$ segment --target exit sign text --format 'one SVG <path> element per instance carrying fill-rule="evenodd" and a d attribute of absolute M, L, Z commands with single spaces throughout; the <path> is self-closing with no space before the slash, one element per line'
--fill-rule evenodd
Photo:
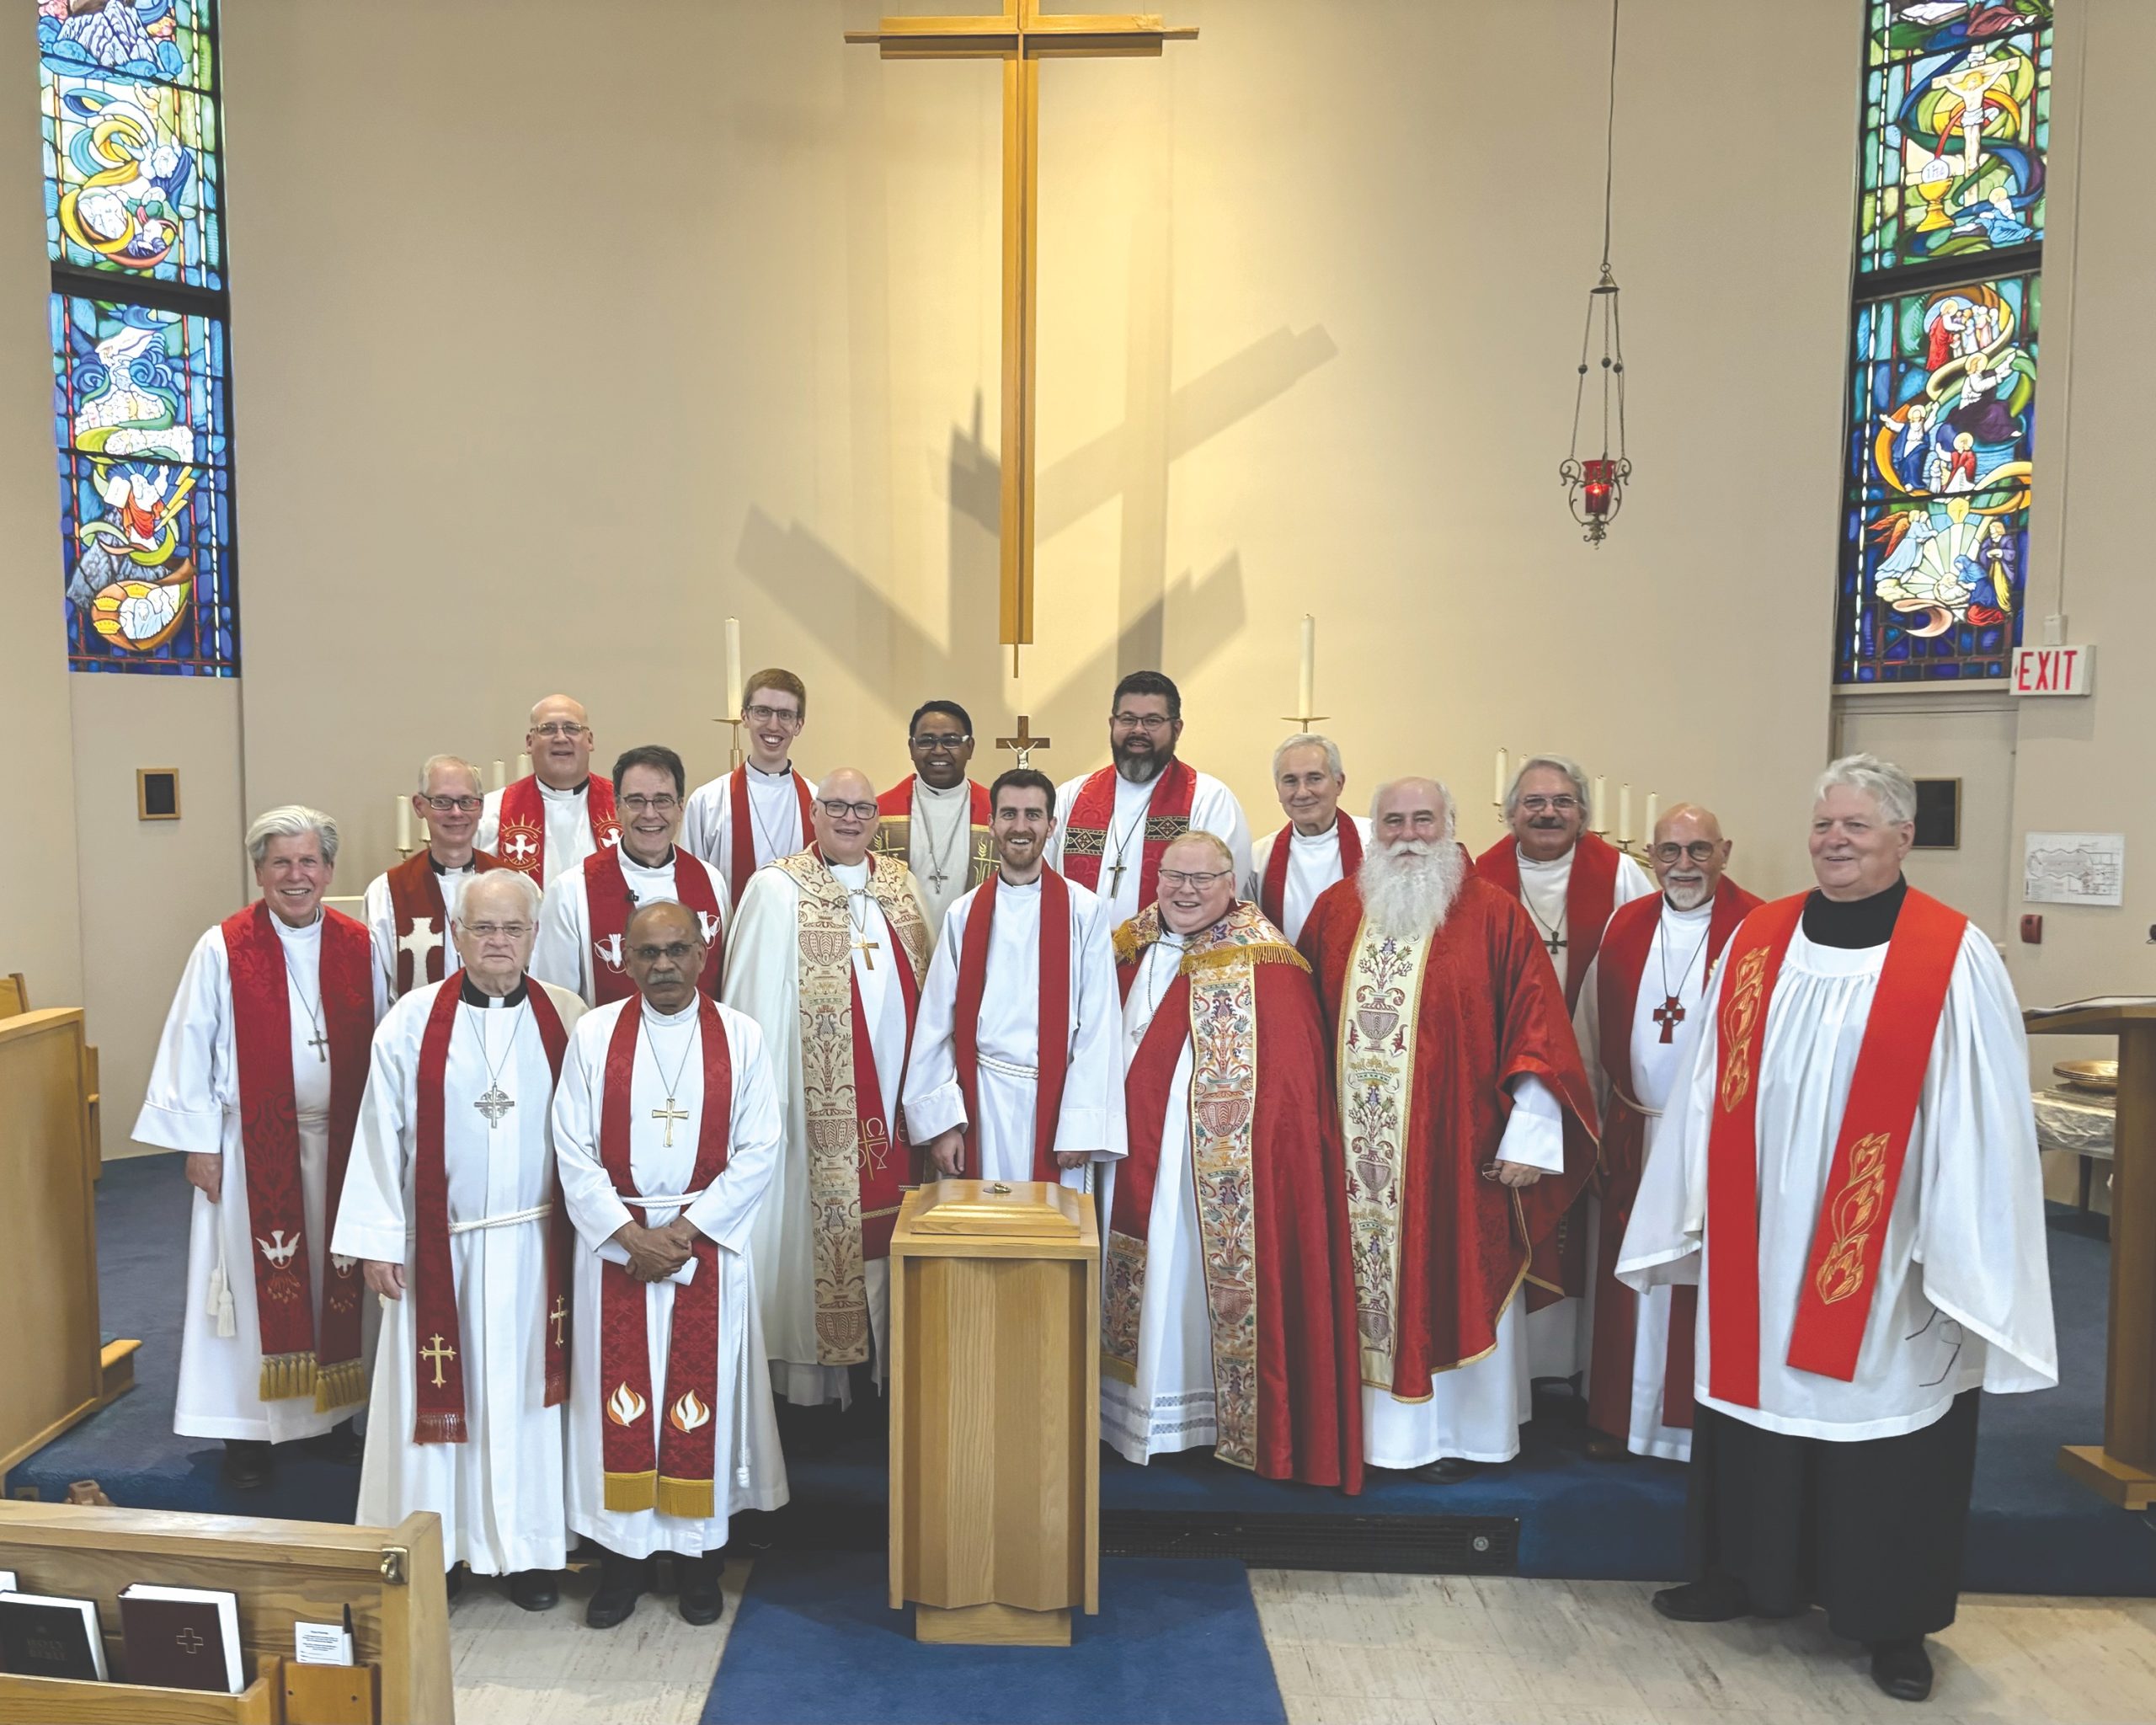
<path fill-rule="evenodd" d="M 2015 696 L 2083 696 L 2090 692 L 2093 682 L 2093 648 L 2086 645 L 2024 647 L 2018 649 L 2014 660 L 2011 685 Z"/>

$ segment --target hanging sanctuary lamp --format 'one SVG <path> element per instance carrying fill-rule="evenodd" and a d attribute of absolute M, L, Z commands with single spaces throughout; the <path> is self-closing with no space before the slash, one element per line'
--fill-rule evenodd
<path fill-rule="evenodd" d="M 1585 529 L 1584 542 L 1598 547 L 1621 507 L 1632 468 L 1625 453 L 1625 382 L 1619 289 L 1610 263 L 1614 168 L 1614 131 L 1620 0 L 1612 0 L 1612 25 L 1605 155 L 1604 223 L 1599 280 L 1590 291 L 1577 372 L 1575 412 L 1570 451 L 1559 470 L 1572 516 Z M 1599 453 L 1582 454 L 1582 426 L 1592 441 L 1595 428 L 1586 410 L 1598 324 L 1599 331 Z"/>

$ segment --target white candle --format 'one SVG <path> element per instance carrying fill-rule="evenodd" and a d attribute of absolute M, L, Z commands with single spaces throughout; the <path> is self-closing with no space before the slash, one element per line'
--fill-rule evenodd
<path fill-rule="evenodd" d="M 730 719 L 739 718 L 743 700 L 740 632 L 738 618 L 728 617 L 724 622 L 726 692 L 725 716 Z"/>
<path fill-rule="evenodd" d="M 1659 808 L 1658 794 L 1651 791 L 1646 793 L 1645 807 L 1645 830 L 1642 837 L 1651 844 L 1658 823 Z"/>
<path fill-rule="evenodd" d="M 1609 830 L 1607 810 L 1607 776 L 1597 776 L 1593 782 L 1592 799 L 1594 820 L 1591 829 L 1598 833 L 1606 834 Z"/>
<path fill-rule="evenodd" d="M 529 754 L 520 752 L 518 760 L 518 775 L 520 778 L 527 777 L 531 775 L 531 759 Z"/>
<path fill-rule="evenodd" d="M 1305 614 L 1300 624 L 1300 655 L 1297 717 L 1306 723 L 1315 717 L 1315 621 L 1311 615 Z"/>
<path fill-rule="evenodd" d="M 490 788 L 499 790 L 504 788 L 506 784 L 506 772 L 504 761 L 497 757 L 491 762 L 492 771 Z"/>
<path fill-rule="evenodd" d="M 1620 842 L 1630 842 L 1636 836 L 1632 824 L 1633 806 L 1632 788 L 1628 781 L 1620 786 L 1618 834 Z"/>
<path fill-rule="evenodd" d="M 400 796 L 397 800 L 397 820 L 398 848 L 407 855 L 414 849 L 412 825 L 413 811 L 409 798 Z"/>
<path fill-rule="evenodd" d="M 1502 807 L 1510 787 L 1508 750 L 1501 746 L 1496 750 L 1493 798 L 1493 804 Z"/>

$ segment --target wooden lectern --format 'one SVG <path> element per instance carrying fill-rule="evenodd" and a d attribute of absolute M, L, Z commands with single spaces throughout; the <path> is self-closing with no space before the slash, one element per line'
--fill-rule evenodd
<path fill-rule="evenodd" d="M 1091 1201 L 1086 1194 L 1052 1183 L 947 1180 L 906 1194 L 891 1242 L 889 1605 L 916 1602 L 915 1636 L 920 1642 L 1068 1646 L 1072 1606 L 1097 1612 L 1099 1242 Z"/>
<path fill-rule="evenodd" d="M 2030 1033 L 2116 1036 L 2119 1068 L 2114 1146 L 2105 1423 L 2101 1445 L 2063 1445 L 2057 1458 L 2061 1470 L 2123 1508 L 2141 1511 L 2156 1502 L 2156 1004 L 2103 1006 L 2029 1017 L 2025 1023 Z"/>

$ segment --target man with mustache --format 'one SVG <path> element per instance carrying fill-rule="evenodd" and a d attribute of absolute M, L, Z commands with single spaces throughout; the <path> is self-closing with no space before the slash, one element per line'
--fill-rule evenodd
<path fill-rule="evenodd" d="M 449 937 L 462 892 L 479 873 L 502 868 L 499 860 L 473 846 L 483 806 L 478 769 L 456 756 L 438 755 L 425 761 L 412 804 L 415 813 L 427 823 L 428 846 L 369 883 L 363 902 L 376 960 L 387 976 L 388 997 L 393 1001 L 417 988 L 443 980 L 460 963 L 458 946 Z"/>
<path fill-rule="evenodd" d="M 747 747 L 744 765 L 699 787 L 688 800 L 681 841 L 689 851 L 716 867 L 728 884 L 728 908 L 737 907 L 755 870 L 804 848 L 810 841 L 811 786 L 790 761 L 791 750 L 806 725 L 806 693 L 804 682 L 790 670 L 776 667 L 755 671 L 744 683 L 739 716 Z"/>
<path fill-rule="evenodd" d="M 1659 1117 L 1684 1048 L 1679 1028 L 1691 1026 L 1720 956 L 1740 921 L 1762 901 L 1725 876 L 1732 846 L 1711 810 L 1683 803 L 1662 814 L 1648 852 L 1662 893 L 1625 904 L 1611 917 L 1582 991 L 1575 1021 L 1595 1082 L 1604 1127 L 1595 1196 L 1596 1290 L 1588 1386 L 1588 1455 L 1608 1461 L 1630 1452 L 1685 1461 L 1691 1447 L 1693 1288 L 1658 1287 L 1642 1300 L 1614 1278 L 1617 1255 L 1636 1194 L 1649 1124 Z"/>
<path fill-rule="evenodd" d="M 1219 836 L 1199 830 L 1166 845 L 1158 873 L 1161 899 L 1118 931 L 1129 1154 L 1111 1167 L 1104 1272 L 1100 1413 L 1102 1439 L 1129 1461 L 1210 1445 L 1218 1460 L 1260 1475 L 1360 1491 L 1362 1465 L 1349 1263 L 1318 1015 L 1302 959 L 1254 906 L 1235 901 L 1236 860 Z"/>
<path fill-rule="evenodd" d="M 877 855 L 894 856 L 907 862 L 926 905 L 931 939 L 940 938 L 947 913 L 959 898 L 989 879 L 996 866 L 989 789 L 967 775 L 975 747 L 969 714 L 958 703 L 948 700 L 926 702 L 915 710 L 909 724 L 908 748 L 915 772 L 878 798 L 879 820 L 873 846 Z"/>
<path fill-rule="evenodd" d="M 772 1053 L 787 1135 L 770 1198 L 760 1213 L 750 1247 L 775 1388 L 795 1405 L 851 1404 L 854 1367 L 880 1386 L 888 1359 L 889 1240 L 911 1167 L 899 1107 L 930 938 L 915 882 L 903 860 L 871 854 L 878 813 L 873 784 L 860 770 L 844 766 L 825 776 L 813 806 L 814 845 L 757 871 L 739 905 L 726 965 L 724 999 L 760 1026 Z"/>
<path fill-rule="evenodd" d="M 1449 1483 L 1513 1458 L 1531 1406 L 1520 1289 L 1531 1255 L 1586 1182 L 1594 1161 L 1593 1099 L 1559 989 L 1527 912 L 1503 892 L 1465 871 L 1450 793 L 1435 780 L 1410 777 L 1380 788 L 1373 806 L 1374 842 L 1358 872 L 1320 898 L 1302 936 L 1332 1039 L 1344 1191 L 1354 1268 L 1366 1461 Z"/>
<path fill-rule="evenodd" d="M 696 914 L 708 959 L 701 986 L 715 999 L 718 994 L 726 886 L 717 868 L 675 843 L 682 820 L 685 774 L 680 755 L 663 745 L 644 745 L 625 752 L 615 764 L 615 784 L 622 824 L 619 845 L 600 848 L 546 891 L 531 971 L 541 979 L 576 993 L 589 1005 L 600 1006 L 626 998 L 634 987 L 625 955 L 629 913 L 648 903 L 678 901 Z"/>
<path fill-rule="evenodd" d="M 1123 677 L 1116 687 L 1110 718 L 1111 766 L 1066 782 L 1058 789 L 1055 829 L 1046 861 L 1070 880 L 1097 894 L 1107 907 L 1111 926 L 1118 926 L 1157 899 L 1156 876 L 1166 844 L 1191 830 L 1212 832 L 1228 846 L 1239 884 L 1251 873 L 1248 823 L 1234 796 L 1220 781 L 1191 768 L 1177 756 L 1183 724 L 1179 691 L 1171 680 L 1158 671 L 1136 671 Z"/>
<path fill-rule="evenodd" d="M 584 705 L 563 693 L 542 698 L 531 710 L 524 743 L 534 770 L 503 789 L 487 793 L 475 837 L 476 846 L 546 887 L 596 851 L 617 843 L 618 832 L 612 781 L 589 771 L 595 739 Z"/>
<path fill-rule="evenodd" d="M 1341 812 L 1338 806 L 1346 777 L 1337 745 L 1323 735 L 1305 732 L 1288 738 L 1275 751 L 1273 764 L 1274 787 L 1289 824 L 1254 846 L 1251 873 L 1244 893 L 1292 940 L 1297 939 L 1317 897 L 1334 883 L 1357 872 L 1369 836 L 1368 820 Z"/>
<path fill-rule="evenodd" d="M 1687 1583 L 1655 1594 L 1656 1610 L 1680 1622 L 1793 1616 L 1818 1604 L 1833 1632 L 1870 1646 L 1873 1680 L 1891 1696 L 1922 1701 L 1933 1682 L 1924 1638 L 1954 1621 L 1976 1451 L 1979 1395 L 2049 1389 L 2058 1377 L 2041 1187 L 2021 1014 L 2003 962 L 1982 930 L 1908 883 L 1901 870 L 1915 831 L 1916 788 L 1897 766 L 1863 754 L 1833 761 L 1817 783 L 1809 843 L 1817 889 L 1760 906 L 1730 939 L 1651 1143 L 1616 1274 L 1637 1291 L 1687 1280 L 1699 1284 Z"/>

